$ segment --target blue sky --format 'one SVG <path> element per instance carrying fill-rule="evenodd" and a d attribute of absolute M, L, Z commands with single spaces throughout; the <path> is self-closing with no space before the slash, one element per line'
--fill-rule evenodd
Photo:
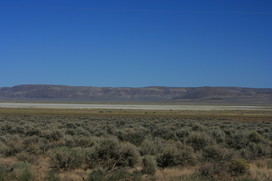
<path fill-rule="evenodd" d="M 192 87 L 203 86 L 231 86 L 272 88 L 272 0 L 101 0 L 97 1 L 77 0 L 0 0 L 0 87 L 22 84 L 62 84 L 67 85 L 127 87 L 162 86 Z"/>

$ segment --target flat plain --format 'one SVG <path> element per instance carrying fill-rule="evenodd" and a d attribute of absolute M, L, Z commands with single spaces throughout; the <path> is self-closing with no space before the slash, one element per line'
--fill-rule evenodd
<path fill-rule="evenodd" d="M 50 181 L 111 180 L 152 180 L 165 181 L 191 180 L 195 181 L 208 180 L 269 180 L 272 176 L 272 111 L 270 106 L 249 106 L 185 105 L 154 105 L 80 104 L 10 103 L 1 103 L 0 112 L 0 180 L 21 180 L 27 181 L 46 180 Z"/>
<path fill-rule="evenodd" d="M 4 102 L 0 102 L 0 108 L 44 108 L 51 109 L 49 108 L 66 109 L 112 109 L 145 110 L 198 110 L 206 111 L 219 110 L 272 110 L 272 106 L 254 106 L 256 105 L 251 106 L 251 105 L 247 106 L 243 105 L 244 106 L 222 105 L 196 105 L 168 104 L 115 104 L 79 104 L 71 103 L 67 104 L 59 103 L 16 103 Z"/>

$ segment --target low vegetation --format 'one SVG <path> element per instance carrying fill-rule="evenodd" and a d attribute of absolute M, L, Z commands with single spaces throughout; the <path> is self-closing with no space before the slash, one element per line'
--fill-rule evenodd
<path fill-rule="evenodd" d="M 174 180 L 267 180 L 272 177 L 272 113 L 268 111 L 222 111 L 218 112 L 212 111 L 148 111 L 106 110 L 71 110 L 19 109 L 0 109 L 0 181 L 9 180 L 33 181 L 40 180 L 57 181 L 98 180 Z"/>

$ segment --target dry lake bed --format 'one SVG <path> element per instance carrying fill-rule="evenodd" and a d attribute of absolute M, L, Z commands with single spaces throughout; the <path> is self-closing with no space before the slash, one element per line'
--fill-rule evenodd
<path fill-rule="evenodd" d="M 124 109 L 145 110 L 200 110 L 204 111 L 217 110 L 272 110 L 272 106 L 236 106 L 216 105 L 171 105 L 165 104 L 161 105 L 147 104 L 148 105 L 142 104 L 143 105 L 137 104 L 76 104 L 52 103 L 9 103 L 1 102 L 0 104 L 0 108 L 46 108 L 67 109 Z"/>

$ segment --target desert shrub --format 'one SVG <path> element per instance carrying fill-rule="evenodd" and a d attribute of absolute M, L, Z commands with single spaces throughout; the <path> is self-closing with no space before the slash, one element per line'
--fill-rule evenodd
<path fill-rule="evenodd" d="M 31 154 L 39 154 L 41 151 L 39 145 L 40 147 L 40 138 L 36 136 L 32 136 L 30 137 L 25 137 L 27 138 L 23 139 L 22 145 L 23 143 L 23 151 L 24 151 Z"/>
<path fill-rule="evenodd" d="M 202 113 L 198 115 L 190 115 L 185 112 L 181 115 L 173 110 L 169 116 L 165 113 L 159 114 L 148 111 L 142 112 L 138 115 L 130 112 L 116 110 L 114 115 L 104 109 L 103 114 L 92 114 L 92 111 L 83 111 L 87 114 L 70 113 L 62 112 L 58 114 L 52 113 L 32 114 L 0 114 L 0 155 L 5 163 L 15 159 L 25 162 L 39 164 L 35 162 L 37 157 L 41 157 L 46 160 L 48 155 L 51 160 L 50 168 L 62 169 L 66 170 L 80 168 L 84 168 L 86 173 L 92 169 L 89 179 L 99 180 L 98 168 L 103 166 L 104 170 L 102 177 L 105 180 L 123 178 L 120 180 L 133 180 L 133 176 L 128 174 L 123 170 L 136 165 L 141 153 L 144 172 L 139 171 L 135 174 L 151 173 L 152 164 L 153 160 L 160 167 L 183 167 L 198 163 L 200 175 L 208 175 L 208 179 L 235 180 L 246 176 L 242 174 L 233 174 L 235 166 L 230 163 L 235 158 L 243 158 L 249 161 L 256 159 L 265 161 L 272 156 L 272 125 L 271 121 L 247 121 L 251 116 L 241 117 L 241 122 L 239 116 L 228 117 L 229 111 L 226 116 L 216 118 L 205 113 L 205 117 L 201 117 Z M 4 174 L 3 179 L 8 180 L 16 179 L 20 181 L 18 174 L 12 177 L 11 164 L 0 172 Z M 155 180 L 155 176 L 146 174 L 144 179 Z M 172 180 L 182 180 L 182 177 L 177 176 Z M 59 180 L 51 175 L 51 180 Z M 264 169 L 269 167 L 265 165 Z"/>
<path fill-rule="evenodd" d="M 240 133 L 236 133 L 232 136 L 227 139 L 227 143 L 230 147 L 235 149 L 238 150 L 244 148 L 246 148 L 249 142 L 249 141 L 246 134 L 242 132 L 238 132 Z"/>
<path fill-rule="evenodd" d="M 69 135 L 65 135 L 63 139 L 63 142 L 64 146 L 69 147 L 75 147 L 76 143 L 76 142 L 73 137 Z"/>
<path fill-rule="evenodd" d="M 227 165 L 225 164 L 218 163 L 214 162 L 210 163 L 209 162 L 205 163 L 199 167 L 197 172 L 198 174 L 207 178 L 210 178 L 206 180 L 223 180 L 227 181 L 229 180 L 233 180 L 227 171 Z"/>
<path fill-rule="evenodd" d="M 5 177 L 6 174 L 4 169 L 0 166 L 0 181 L 4 181 Z"/>
<path fill-rule="evenodd" d="M 107 179 L 105 178 L 107 173 L 106 169 L 101 168 L 97 168 L 95 169 L 90 173 L 89 174 L 87 180 L 88 181 L 104 181 Z"/>
<path fill-rule="evenodd" d="M 209 161 L 223 162 L 230 161 L 234 155 L 234 153 L 233 151 L 218 145 L 210 145 L 212 146 L 208 146 L 202 150 L 202 156 L 204 160 L 205 161 L 211 162 Z"/>
<path fill-rule="evenodd" d="M 250 142 L 248 145 L 248 147 L 251 153 L 252 157 L 251 159 L 254 159 L 267 156 L 270 154 L 271 154 L 271 146 L 270 148 L 267 144 L 259 143 L 254 143 Z"/>
<path fill-rule="evenodd" d="M 229 137 L 233 137 L 233 136 L 235 133 L 236 132 L 234 128 L 232 127 L 230 128 L 226 127 L 228 128 L 224 128 L 223 130 L 226 136 Z"/>
<path fill-rule="evenodd" d="M 225 132 L 221 130 L 219 129 L 221 128 L 216 128 L 218 129 L 214 129 L 210 131 L 210 133 L 213 139 L 218 143 L 223 143 L 225 141 L 226 137 Z"/>
<path fill-rule="evenodd" d="M 11 180 L 11 178 L 19 180 L 18 179 L 20 178 L 16 178 L 16 175 L 14 175 L 14 169 L 13 167 L 14 163 L 9 163 L 2 161 L 0 163 L 0 181 L 6 181 Z"/>
<path fill-rule="evenodd" d="M 210 181 L 212 180 L 208 177 L 202 176 L 198 174 L 191 174 L 193 175 L 183 176 L 178 179 L 175 179 L 178 181 Z M 174 179 L 173 179 L 173 181 L 176 180 Z"/>
<path fill-rule="evenodd" d="M 13 125 L 12 128 L 9 133 L 14 134 L 25 134 L 25 126 L 17 125 Z"/>
<path fill-rule="evenodd" d="M 47 180 L 50 181 L 60 181 L 60 178 L 57 176 L 56 175 L 53 171 L 49 171 L 48 174 Z"/>
<path fill-rule="evenodd" d="M 94 146 L 95 145 L 95 141 L 92 137 L 80 136 L 78 138 L 77 136 L 74 140 L 74 146 L 77 147 L 81 147 L 85 148 Z"/>
<path fill-rule="evenodd" d="M 87 130 L 82 128 L 83 127 L 77 127 L 75 130 L 75 135 L 84 136 L 90 136 L 89 130 L 88 132 Z"/>
<path fill-rule="evenodd" d="M 249 165 L 247 161 L 243 159 L 234 159 L 230 162 L 229 167 L 229 173 L 233 176 L 237 176 L 245 174 L 249 169 Z"/>
<path fill-rule="evenodd" d="M 71 129 L 75 129 L 77 127 L 76 123 L 72 122 L 68 122 L 63 126 L 66 128 Z"/>
<path fill-rule="evenodd" d="M 202 165 L 199 167 L 198 172 L 203 176 L 207 176 L 217 180 L 233 180 L 229 177 L 243 175 L 249 168 L 249 166 L 246 160 L 234 158 L 234 154 L 233 152 L 229 150 L 224 148 L 220 148 L 219 146 L 208 146 L 210 147 L 206 147 L 203 151 L 203 158 L 204 158 L 206 162 Z"/>
<path fill-rule="evenodd" d="M 66 170 L 71 169 L 80 168 L 85 159 L 85 151 L 81 148 L 75 148 L 61 147 L 54 150 L 52 150 L 52 152 L 50 155 L 52 166 L 57 169 L 62 169 Z"/>
<path fill-rule="evenodd" d="M 247 160 L 252 160 L 254 157 L 253 153 L 251 151 L 248 147 L 244 148 L 243 148 L 237 151 L 241 158 L 243 158 Z"/>
<path fill-rule="evenodd" d="M 6 156 L 13 156 L 20 152 L 24 149 L 24 144 L 23 146 L 22 141 L 18 135 L 14 135 L 7 137 L 6 144 L 3 148 L 2 146 L 2 153 Z"/>
<path fill-rule="evenodd" d="M 130 177 L 131 179 L 130 175 L 132 175 L 128 172 L 129 171 L 123 168 L 118 168 L 120 169 L 115 170 L 111 173 L 107 175 L 107 181 L 111 181 L 126 180 L 131 180 Z"/>
<path fill-rule="evenodd" d="M 206 131 L 207 128 L 203 125 L 199 123 L 195 122 L 191 124 L 191 127 L 193 131 L 197 131 L 201 132 L 204 131 L 202 132 Z"/>
<path fill-rule="evenodd" d="M 24 151 L 22 152 L 21 152 L 17 154 L 16 155 L 16 156 L 20 162 L 21 161 L 30 163 L 34 163 L 36 161 L 37 157 L 37 155 L 35 154 L 28 153 Z"/>
<path fill-rule="evenodd" d="M 132 173 L 128 172 L 128 170 L 124 168 L 119 168 L 111 172 L 108 172 L 108 170 L 104 168 L 99 167 L 95 169 L 88 175 L 87 181 L 110 181 L 127 180 L 141 180 L 136 178 L 139 178 L 139 176 Z"/>
<path fill-rule="evenodd" d="M 190 145 L 197 151 L 198 151 L 205 148 L 208 145 L 212 144 L 212 140 L 211 139 L 207 134 L 203 133 L 196 132 L 192 132 L 189 136 L 186 142 L 188 142 L 186 143 Z"/>
<path fill-rule="evenodd" d="M 157 137 L 153 138 L 149 137 L 147 137 L 143 142 L 140 148 L 140 151 L 141 155 L 158 155 L 156 154 L 161 153 L 164 147 L 164 145 L 162 139 L 161 139 Z"/>
<path fill-rule="evenodd" d="M 144 140 L 145 138 L 145 133 L 141 131 L 138 130 L 138 131 L 133 130 L 129 129 L 130 130 L 120 131 L 118 133 L 118 138 L 122 141 L 127 141 L 137 146 L 140 146 Z"/>
<path fill-rule="evenodd" d="M 66 135 L 71 135 L 72 136 L 76 135 L 76 133 L 75 129 L 67 129 L 65 132 Z"/>
<path fill-rule="evenodd" d="M 157 164 L 156 160 L 153 156 L 149 155 L 145 155 L 143 158 L 143 173 L 154 175 L 156 172 L 157 168 Z"/>
<path fill-rule="evenodd" d="M 31 181 L 33 178 L 33 176 L 30 170 L 30 164 L 27 162 L 17 162 L 13 164 L 13 170 L 15 178 L 16 178 L 21 181 Z"/>
<path fill-rule="evenodd" d="M 139 154 L 137 148 L 133 145 L 129 143 L 120 143 L 115 139 L 104 139 L 95 147 L 96 148 L 91 150 L 87 155 L 88 164 L 90 168 L 97 167 L 101 167 L 110 170 L 122 167 L 126 167 L 127 166 L 132 167 L 138 162 Z"/>
<path fill-rule="evenodd" d="M 216 173 L 215 169 L 213 168 L 215 167 L 214 164 L 212 164 L 206 163 L 202 165 L 198 168 L 198 173 L 199 171 L 200 175 L 204 176 L 208 176 L 210 177 Z"/>
<path fill-rule="evenodd" d="M 43 131 L 41 134 L 42 137 L 47 139 L 49 141 L 57 141 L 61 139 L 62 137 L 63 139 L 63 133 L 59 130 L 45 130 L 47 131 Z"/>
<path fill-rule="evenodd" d="M 7 148 L 6 144 L 4 144 L 1 140 L 0 143 L 0 156 L 2 154 L 3 155 L 7 155 L 6 152 L 8 148 Z"/>
<path fill-rule="evenodd" d="M 181 139 L 183 140 L 183 139 L 189 135 L 190 131 L 190 129 L 188 128 L 180 128 L 182 129 L 178 129 L 176 132 L 176 136 Z"/>
<path fill-rule="evenodd" d="M 166 145 L 166 147 L 162 154 L 159 154 L 157 157 L 158 166 L 161 167 L 166 168 L 164 167 L 182 166 L 194 165 L 195 159 L 193 153 L 193 149 L 190 147 L 183 145 L 183 147 L 180 145 L 175 145 L 171 144 L 173 145 Z"/>
<path fill-rule="evenodd" d="M 142 172 L 137 170 L 134 170 L 131 174 L 130 180 L 133 181 L 142 181 Z"/>
<path fill-rule="evenodd" d="M 4 134 L 11 133 L 11 130 L 14 128 L 12 126 L 6 123 L 6 124 L 1 125 L 1 132 Z"/>
<path fill-rule="evenodd" d="M 133 145 L 129 143 L 123 143 L 122 145 L 121 143 L 120 154 L 122 155 L 123 159 L 120 163 L 121 167 L 122 165 L 125 166 L 133 167 L 138 163 L 139 159 L 139 153 L 137 148 Z"/>
<path fill-rule="evenodd" d="M 264 143 L 268 141 L 261 135 L 257 132 L 255 131 L 253 131 L 248 134 L 248 139 L 250 142 L 257 143 Z"/>
<path fill-rule="evenodd" d="M 89 134 L 94 136 L 101 137 L 107 135 L 107 132 L 104 130 L 100 128 L 94 128 L 88 131 L 91 133 Z"/>
<path fill-rule="evenodd" d="M 26 129 L 25 134 L 27 136 L 35 136 L 33 135 L 39 136 L 41 134 L 41 130 L 38 128 L 33 127 Z"/>
<path fill-rule="evenodd" d="M 269 145 L 261 143 L 255 143 L 251 142 L 244 148 L 239 150 L 238 152 L 241 156 L 243 158 L 247 160 L 252 160 L 265 157 L 269 157 L 269 154 L 271 154 L 271 147 Z"/>
<path fill-rule="evenodd" d="M 166 140 L 172 139 L 176 140 L 177 138 L 176 132 L 167 127 L 161 127 L 157 128 L 157 129 L 153 131 L 153 136 L 162 138 Z"/>

